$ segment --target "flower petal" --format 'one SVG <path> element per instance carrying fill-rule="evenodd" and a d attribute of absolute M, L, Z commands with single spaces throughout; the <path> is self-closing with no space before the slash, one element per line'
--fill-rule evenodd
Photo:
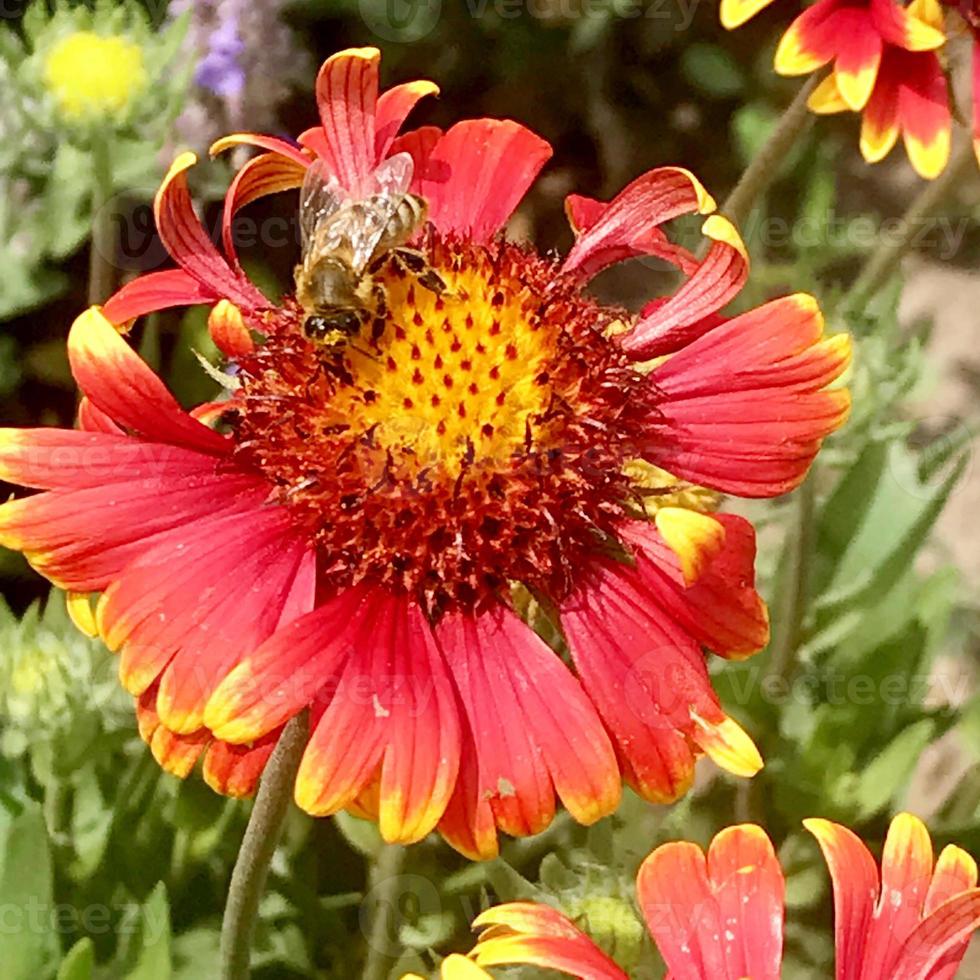
<path fill-rule="evenodd" d="M 157 708 L 165 725 L 176 731 L 193 731 L 202 724 L 203 711 L 196 708 L 216 669 L 231 656 L 237 657 L 266 638 L 275 626 L 282 595 L 288 588 L 303 544 L 295 538 L 284 509 L 255 507 L 240 513 L 226 513 L 173 530 L 148 547 L 105 591 L 95 612 L 102 637 L 111 649 L 123 649 L 119 672 L 124 685 L 133 693 L 145 691 L 176 655 L 180 666 L 162 679 Z"/>
<path fill-rule="evenodd" d="M 256 790 L 259 779 L 273 751 L 281 733 L 280 728 L 247 745 L 234 745 L 218 740 L 211 741 L 206 752 L 203 767 L 203 776 L 207 784 L 218 793 L 235 798 L 251 797 Z"/>
<path fill-rule="evenodd" d="M 499 827 L 512 834 L 525 835 L 543 830 L 553 818 L 555 791 L 571 814 L 581 823 L 591 823 L 614 810 L 620 799 L 620 777 L 615 755 L 597 714 L 576 679 L 540 637 L 510 611 L 500 606 L 478 616 L 458 614 L 445 617 L 436 629 L 475 738 L 481 799 L 489 802 Z"/>
<path fill-rule="evenodd" d="M 769 621 L 766 605 L 754 587 L 755 536 L 751 523 L 732 514 L 717 514 L 712 517 L 724 530 L 723 545 L 710 558 L 694 583 L 689 585 L 678 579 L 671 556 L 665 553 L 659 519 L 655 531 L 647 522 L 630 522 L 622 528 L 623 537 L 637 552 L 637 570 L 649 590 L 657 596 L 658 603 L 686 632 L 715 653 L 728 657 L 745 657 L 763 648 L 769 639 Z"/>
<path fill-rule="evenodd" d="M 688 790 L 694 775 L 694 756 L 689 739 L 695 730 L 691 712 L 719 721 L 724 718 L 708 679 L 704 658 L 696 642 L 665 614 L 647 589 L 641 575 L 627 565 L 611 561 L 602 564 L 561 610 L 561 621 L 578 674 L 617 746 L 626 779 L 645 798 L 655 802 L 670 802 Z"/>
<path fill-rule="evenodd" d="M 374 145 L 375 159 L 379 161 L 385 159 L 392 144 L 405 120 L 419 100 L 430 95 L 438 95 L 439 87 L 431 81 L 419 80 L 395 86 L 381 94 L 377 101 L 375 123 L 375 141 Z"/>
<path fill-rule="evenodd" d="M 254 342 L 239 309 L 226 300 L 220 300 L 211 311 L 208 318 L 208 332 L 216 347 L 229 358 L 240 357 L 251 352 L 254 348 Z"/>
<path fill-rule="evenodd" d="M 821 341 L 824 321 L 813 297 L 799 294 L 776 300 L 716 327 L 653 370 L 648 378 L 663 397 L 650 424 L 644 459 L 694 483 L 746 497 L 772 496 L 787 492 L 802 482 L 823 438 L 844 423 L 850 401 L 846 390 L 828 390 L 824 387 L 840 376 L 850 361 L 850 343 L 846 334 Z"/>
<path fill-rule="evenodd" d="M 672 245 L 659 226 L 681 215 L 692 213 L 708 214 L 715 209 L 715 202 L 689 170 L 668 167 L 652 170 L 638 177 L 607 204 L 573 195 L 566 199 L 566 211 L 576 235 L 576 242 L 562 265 L 563 272 L 577 272 L 585 280 L 611 264 L 636 255 L 655 255 L 683 265 L 688 273 L 693 270 L 689 253 Z"/>
<path fill-rule="evenodd" d="M 197 521 L 217 514 L 226 515 L 258 510 L 267 495 L 267 487 L 255 478 L 217 473 L 181 476 L 179 469 L 172 480 L 163 469 L 158 476 L 68 491 L 52 491 L 0 505 L 0 544 L 23 552 L 39 572 L 60 587 L 80 592 L 102 591 L 135 559 L 149 551 L 168 534 L 194 535 Z"/>
<path fill-rule="evenodd" d="M 900 813 L 891 822 L 883 849 L 881 867 L 881 893 L 870 924 L 865 949 L 862 977 L 886 979 L 907 974 L 896 971 L 904 943 L 918 924 L 923 913 L 933 871 L 933 853 L 928 831 L 922 821 L 908 813 Z"/>
<path fill-rule="evenodd" d="M 325 61 L 318 74 L 315 88 L 317 103 L 326 140 L 327 162 L 343 187 L 356 194 L 363 179 L 374 170 L 377 160 L 375 153 L 375 116 L 378 93 L 380 52 L 372 46 L 338 52 Z"/>
<path fill-rule="evenodd" d="M 720 21 L 727 30 L 731 30 L 741 26 L 774 1 L 772 0 L 721 0 L 720 9 Z"/>
<path fill-rule="evenodd" d="M 473 922 L 473 928 L 485 929 L 471 955 L 480 966 L 527 964 L 593 980 L 628 980 L 627 975 L 563 914 L 547 905 L 524 902 L 516 902 L 493 907 L 482 913 Z"/>
<path fill-rule="evenodd" d="M 803 822 L 806 829 L 815 836 L 826 860 L 833 884 L 835 919 L 836 980 L 859 980 L 862 974 L 862 967 L 879 890 L 878 870 L 873 857 L 860 839 L 847 828 L 824 819 L 808 819 Z"/>
<path fill-rule="evenodd" d="M 381 769 L 378 809 L 379 828 L 385 840 L 407 844 L 421 839 L 435 827 L 445 809 L 455 784 L 460 754 L 457 709 L 449 675 L 420 608 L 405 596 L 395 596 L 369 584 L 353 590 L 361 605 L 351 617 L 348 632 L 353 650 L 334 693 L 316 726 L 297 775 L 296 798 L 300 806 L 315 815 L 326 815 L 348 806 L 373 782 L 379 765 Z"/>
<path fill-rule="evenodd" d="M 549 144 L 524 126 L 509 120 L 477 119 L 460 121 L 444 134 L 432 150 L 423 170 L 418 176 L 420 192 L 429 202 L 429 218 L 441 233 L 453 233 L 482 242 L 487 241 L 502 228 L 552 153 Z"/>
<path fill-rule="evenodd" d="M 636 359 L 645 359 L 676 351 L 710 330 L 718 322 L 712 317 L 739 292 L 747 279 L 749 267 L 748 253 L 734 225 L 721 215 L 711 215 L 702 227 L 702 233 L 713 242 L 705 258 L 685 283 L 669 299 L 656 301 L 643 310 L 632 330 L 622 338 L 622 346 Z"/>
<path fill-rule="evenodd" d="M 916 926 L 906 940 L 892 972 L 887 977 L 900 977 L 904 980 L 947 980 L 955 976 L 972 934 L 980 927 L 980 889 L 972 889 L 947 900 Z"/>
<path fill-rule="evenodd" d="M 217 455 L 226 455 L 232 450 L 228 440 L 194 419 L 182 409 L 161 381 L 134 352 L 106 318 L 94 307 L 79 315 L 73 324 L 68 339 L 68 353 L 72 372 L 78 384 L 95 406 L 119 423 L 152 439 Z"/>
<path fill-rule="evenodd" d="M 233 232 L 235 216 L 239 210 L 255 200 L 276 193 L 298 188 L 302 185 L 309 163 L 306 159 L 301 163 L 291 157 L 283 157 L 276 153 L 266 153 L 247 161 L 237 172 L 226 193 L 222 218 L 222 242 L 225 253 L 237 263 Z"/>
<path fill-rule="evenodd" d="M 213 157 L 231 148 L 243 145 L 260 147 L 301 167 L 305 170 L 309 165 L 311 158 L 301 147 L 281 138 L 254 133 L 245 132 L 226 135 L 213 143 L 209 149 L 209 155 Z"/>
<path fill-rule="evenodd" d="M 141 275 L 124 285 L 103 304 L 101 311 L 105 318 L 116 327 L 121 327 L 136 318 L 155 311 L 179 307 L 213 303 L 220 297 L 209 284 L 202 283 L 183 269 L 170 269 Z"/>
<path fill-rule="evenodd" d="M 753 980 L 775 980 L 780 976 L 785 884 L 772 844 L 762 829 L 751 824 L 727 828 L 712 840 L 706 862 L 699 848 L 689 843 L 666 844 L 654 851 L 642 865 L 637 878 L 637 896 L 651 933 L 674 978 L 736 979 L 752 976 Z M 678 879 L 683 870 L 694 873 L 690 882 Z"/>
<path fill-rule="evenodd" d="M 194 153 L 186 152 L 177 157 L 163 181 L 155 197 L 154 210 L 158 232 L 165 247 L 181 268 L 194 278 L 216 298 L 226 298 L 245 311 L 250 312 L 268 308 L 270 304 L 263 294 L 241 273 L 230 265 L 213 244 L 195 213 L 187 184 L 186 171 L 197 162 Z"/>

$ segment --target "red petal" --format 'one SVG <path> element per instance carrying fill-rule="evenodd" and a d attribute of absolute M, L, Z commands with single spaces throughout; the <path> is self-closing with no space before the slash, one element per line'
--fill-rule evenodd
<path fill-rule="evenodd" d="M 440 622 L 437 633 L 462 701 L 475 740 L 480 798 L 489 802 L 499 827 L 519 836 L 540 831 L 550 823 L 554 813 L 554 791 L 577 820 L 588 824 L 615 809 L 620 797 L 620 780 L 614 752 L 596 713 L 579 684 L 544 641 L 510 611 L 500 606 L 479 616 L 453 615 Z"/>
<path fill-rule="evenodd" d="M 868 937 L 879 892 L 878 870 L 873 857 L 858 837 L 845 827 L 822 819 L 804 820 L 804 826 L 816 837 L 828 866 L 833 885 L 835 920 L 836 980 L 860 980 Z"/>
<path fill-rule="evenodd" d="M 53 491 L 0 505 L 0 541 L 6 546 L 24 552 L 40 573 L 62 588 L 82 592 L 100 591 L 119 575 L 128 564 L 157 545 L 165 535 L 192 536 L 197 528 L 196 521 L 213 515 L 255 511 L 262 506 L 269 489 L 255 478 L 216 473 L 193 476 L 178 472 L 175 480 L 166 475 L 69 491 Z"/>
<path fill-rule="evenodd" d="M 281 733 L 279 728 L 250 745 L 234 745 L 218 740 L 212 741 L 205 756 L 203 768 L 204 779 L 211 788 L 224 795 L 239 798 L 248 797 L 254 794 L 259 779 L 273 751 Z"/>
<path fill-rule="evenodd" d="M 343 187 L 353 192 L 357 191 L 363 178 L 374 170 L 377 160 L 375 154 L 375 115 L 377 98 L 380 52 L 375 48 L 368 47 L 342 51 L 330 57 L 322 66 L 317 77 L 315 92 L 328 151 L 327 162 Z"/>
<path fill-rule="evenodd" d="M 261 134 L 245 132 L 227 135 L 214 142 L 209 149 L 209 153 L 213 157 L 232 147 L 244 145 L 260 147 L 301 167 L 305 170 L 309 165 L 311 157 L 298 146 L 286 140 Z"/>
<path fill-rule="evenodd" d="M 444 134 L 432 151 L 419 181 L 420 192 L 429 201 L 429 218 L 440 232 L 457 234 L 480 242 L 487 241 L 502 228 L 552 153 L 548 143 L 526 128 L 510 120 L 478 119 L 459 122 Z"/>
<path fill-rule="evenodd" d="M 237 262 L 233 234 L 234 218 L 238 211 L 250 203 L 265 196 L 301 187 L 309 164 L 307 159 L 301 164 L 291 157 L 284 157 L 274 153 L 267 153 L 250 160 L 243 165 L 229 186 L 225 198 L 222 222 L 222 242 L 226 254 Z"/>
<path fill-rule="evenodd" d="M 665 300 L 658 300 L 646 307 L 632 330 L 622 338 L 622 346 L 636 359 L 650 358 L 677 351 L 715 327 L 718 321 L 713 315 L 727 304 L 740 290 L 747 279 L 749 266 L 747 252 L 734 226 L 723 217 L 716 215 L 706 221 L 701 231 L 714 240 L 705 259 L 674 295 Z"/>
<path fill-rule="evenodd" d="M 628 185 L 608 204 L 573 195 L 566 199 L 566 210 L 576 235 L 576 242 L 563 265 L 563 271 L 576 272 L 583 278 L 589 278 L 608 265 L 636 255 L 654 255 L 682 265 L 688 273 L 698 265 L 689 252 L 672 245 L 659 226 L 681 215 L 691 213 L 707 213 L 714 209 L 714 202 L 694 176 L 682 168 L 660 168 L 645 173 Z"/>
<path fill-rule="evenodd" d="M 786 492 L 801 483 L 823 439 L 845 420 L 850 402 L 846 390 L 822 390 L 845 370 L 851 356 L 846 334 L 822 341 L 823 320 L 813 298 L 800 294 L 772 302 L 723 324 L 670 358 L 650 373 L 650 381 L 663 396 L 648 430 L 649 440 L 644 455 L 653 463 L 693 482 L 747 497 L 771 496 Z"/>
<path fill-rule="evenodd" d="M 421 194 L 421 176 L 427 172 L 432 152 L 443 136 L 443 131 L 437 126 L 424 126 L 396 138 L 390 146 L 390 156 L 406 151 L 412 157 L 414 164 L 414 173 L 412 189 Z M 448 179 L 448 166 L 443 166 L 433 171 L 433 180 L 438 179 L 440 171 L 442 180 Z"/>
<path fill-rule="evenodd" d="M 627 779 L 642 796 L 658 803 L 673 800 L 687 791 L 693 778 L 694 756 L 687 739 L 693 732 L 692 709 L 702 717 L 720 721 L 724 717 L 710 684 L 703 656 L 696 642 L 665 614 L 634 569 L 610 561 L 601 566 L 561 611 L 561 620 L 579 676 L 616 743 Z"/>
<path fill-rule="evenodd" d="M 900 955 L 888 977 L 900 977 L 904 980 L 941 980 L 955 975 L 973 932 L 980 927 L 980 889 L 971 889 L 952 898 L 941 905 L 916 926 L 905 942 Z"/>
<path fill-rule="evenodd" d="M 953 845 L 948 845 L 942 851 L 935 867 L 924 907 L 925 914 L 929 915 L 950 898 L 974 888 L 977 884 L 978 874 L 976 862 L 968 853 Z M 953 980 L 969 944 L 968 940 L 961 944 L 951 946 L 941 958 L 936 967 L 929 976 L 929 980 Z"/>
<path fill-rule="evenodd" d="M 158 191 L 154 203 L 154 210 L 158 232 L 167 250 L 179 265 L 215 297 L 228 299 L 247 313 L 268 308 L 270 304 L 263 294 L 242 274 L 233 268 L 219 252 L 202 226 L 194 210 L 185 173 L 197 161 L 193 153 L 183 153 L 175 160 Z"/>
<path fill-rule="evenodd" d="M 133 319 L 151 312 L 165 309 L 211 303 L 220 297 L 210 285 L 201 282 L 182 269 L 171 269 L 142 275 L 121 287 L 101 308 L 103 315 L 115 326 L 122 326 Z"/>
<path fill-rule="evenodd" d="M 35 429 L 0 429 L 0 478 L 15 484 L 40 489 L 74 490 L 123 483 L 136 483 L 158 490 L 178 484 L 183 480 L 215 475 L 218 462 L 214 456 L 175 446 L 142 441 L 120 433 L 49 428 Z"/>
<path fill-rule="evenodd" d="M 100 312 L 91 308 L 74 321 L 68 339 L 68 352 L 73 374 L 78 384 L 94 405 L 120 424 L 152 439 L 219 455 L 226 455 L 232 450 L 229 440 L 203 425 L 184 412 L 162 382 L 144 363 Z"/>
<path fill-rule="evenodd" d="M 102 638 L 113 650 L 124 646 L 119 673 L 126 688 L 136 694 L 146 689 L 175 655 L 185 651 L 177 678 L 173 672 L 162 681 L 158 708 L 165 723 L 174 730 L 192 730 L 201 724 L 201 713 L 193 708 L 213 679 L 213 672 L 231 656 L 238 658 L 272 632 L 282 604 L 281 592 L 288 588 L 291 572 L 295 572 L 300 544 L 291 539 L 287 513 L 280 508 L 255 508 L 238 514 L 222 514 L 161 536 L 105 590 L 96 612 Z"/>
<path fill-rule="evenodd" d="M 705 980 L 739 980 L 750 975 L 755 980 L 774 980 L 780 976 L 785 883 L 771 843 L 759 826 L 743 825 L 722 830 L 712 841 L 706 863 L 699 847 L 688 843 L 666 844 L 654 851 L 642 865 L 637 878 L 637 896 L 652 935 L 671 972 L 671 977 Z"/>
<path fill-rule="evenodd" d="M 622 529 L 625 539 L 638 550 L 637 571 L 647 588 L 657 596 L 658 603 L 689 635 L 716 653 L 726 656 L 744 656 L 762 649 L 769 640 L 769 622 L 766 606 L 754 586 L 755 535 L 751 524 L 737 515 L 717 514 L 715 518 L 726 529 L 724 546 L 694 584 L 686 587 L 673 575 L 661 534 L 647 523 L 631 522 Z"/>
<path fill-rule="evenodd" d="M 429 81 L 415 81 L 393 87 L 382 94 L 376 104 L 374 157 L 378 162 L 385 158 L 403 123 L 418 101 L 427 95 L 437 95 L 439 91 L 438 86 Z"/>
<path fill-rule="evenodd" d="M 353 652 L 353 640 L 349 626 L 359 617 L 364 598 L 359 590 L 349 589 L 278 631 L 253 652 L 247 652 L 212 694 L 205 711 L 204 721 L 217 738 L 234 743 L 249 743 L 279 727 L 313 701 L 317 693 L 335 681 Z"/>
<path fill-rule="evenodd" d="M 378 818 L 382 836 L 389 841 L 404 843 L 416 842 L 433 829 L 444 812 L 456 779 L 460 753 L 457 709 L 449 677 L 422 611 L 405 596 L 396 596 L 366 584 L 352 591 L 360 606 L 350 617 L 347 636 L 353 650 L 334 694 L 316 726 L 297 775 L 296 794 L 298 804 L 315 815 L 325 815 L 351 805 L 372 784 L 380 763 Z"/>
<path fill-rule="evenodd" d="M 78 424 L 80 429 L 84 431 L 117 434 L 123 434 L 124 430 L 113 421 L 109 416 L 93 405 L 89 398 L 82 396 L 79 402 L 78 413 Z"/>

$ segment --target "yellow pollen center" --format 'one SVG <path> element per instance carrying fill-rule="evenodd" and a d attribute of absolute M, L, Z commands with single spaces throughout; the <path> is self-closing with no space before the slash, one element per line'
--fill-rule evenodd
<path fill-rule="evenodd" d="M 354 383 L 341 389 L 331 407 L 354 431 L 371 432 L 374 445 L 396 458 L 410 458 L 413 469 L 437 469 L 453 478 L 472 463 L 503 464 L 531 440 L 540 445 L 547 425 L 542 419 L 552 395 L 547 370 L 555 354 L 557 327 L 538 316 L 542 300 L 518 281 L 489 281 L 485 269 L 468 267 L 462 270 L 439 269 L 450 292 L 439 298 L 412 278 L 385 273 L 389 319 L 376 350 L 365 341 L 353 341 L 345 359 Z"/>
<path fill-rule="evenodd" d="M 116 36 L 104 37 L 89 31 L 79 31 L 64 38 L 51 49 L 45 63 L 45 82 L 63 114 L 73 119 L 121 114 L 129 105 L 135 93 L 145 86 L 146 78 L 142 52 L 139 46 L 124 38 Z"/>

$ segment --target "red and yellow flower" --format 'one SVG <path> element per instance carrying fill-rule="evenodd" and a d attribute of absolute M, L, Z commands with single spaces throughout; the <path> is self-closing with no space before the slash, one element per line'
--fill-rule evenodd
<path fill-rule="evenodd" d="M 980 891 L 974 858 L 956 846 L 948 845 L 934 862 L 928 831 L 918 818 L 902 813 L 892 821 L 884 847 L 880 874 L 874 858 L 857 836 L 843 826 L 821 819 L 804 822 L 821 846 L 830 871 L 834 889 L 836 980 L 945 980 L 955 975 L 972 933 L 980 926 Z M 637 899 L 649 931 L 674 980 L 778 980 L 781 972 L 785 881 L 771 842 L 762 829 L 754 825 L 739 825 L 720 832 L 706 854 L 694 843 L 676 842 L 660 846 L 645 859 L 636 880 Z M 624 980 L 627 976 L 591 939 L 555 908 L 531 903 L 514 903 L 488 909 L 473 924 L 483 931 L 471 956 L 479 967 L 526 963 L 593 980 Z"/>
<path fill-rule="evenodd" d="M 913 0 L 907 7 L 893 0 L 819 0 L 797 17 L 780 41 L 775 58 L 775 69 L 782 75 L 807 74 L 832 63 L 832 71 L 823 79 L 809 100 L 809 107 L 818 115 L 848 111 L 863 113 L 860 147 L 866 161 L 873 163 L 884 159 L 901 136 L 911 163 L 919 175 L 932 180 L 944 170 L 950 158 L 952 130 L 950 96 L 942 50 L 948 38 L 964 23 L 974 35 L 974 144 L 980 161 L 980 18 L 973 0 L 946 3 L 956 12 L 947 24 L 939 0 Z M 735 29 L 772 1 L 721 0 L 721 20 L 726 27 Z"/>
<path fill-rule="evenodd" d="M 821 443 L 848 413 L 848 394 L 830 387 L 849 363 L 848 338 L 824 338 L 821 314 L 811 296 L 787 296 L 728 320 L 718 314 L 748 275 L 745 249 L 729 221 L 712 214 L 703 225 L 712 245 L 703 262 L 670 241 L 661 226 L 681 214 L 710 215 L 715 205 L 691 173 L 674 167 L 646 172 L 610 202 L 569 198 L 576 244 L 561 263 L 501 237 L 501 229 L 551 153 L 545 141 L 511 120 L 478 119 L 396 135 L 413 105 L 436 86 L 418 81 L 378 94 L 378 51 L 360 48 L 331 57 L 316 79 L 321 125 L 290 142 L 243 133 L 218 142 L 215 151 L 246 141 L 266 150 L 239 170 L 227 194 L 220 251 L 195 217 L 186 181 L 193 155 L 178 157 L 155 198 L 157 228 L 178 268 L 142 276 L 75 321 L 67 341 L 72 370 L 83 393 L 78 428 L 0 431 L 0 477 L 42 491 L 0 506 L 0 543 L 24 552 L 40 572 L 70 593 L 75 618 L 120 653 L 121 682 L 137 699 L 141 731 L 165 768 L 184 776 L 202 754 L 206 781 L 226 794 L 249 794 L 287 721 L 308 710 L 311 730 L 295 786 L 298 804 L 316 816 L 347 809 L 377 819 L 387 841 L 413 842 L 437 827 L 463 854 L 483 858 L 497 853 L 497 830 L 530 835 L 549 825 L 558 798 L 579 821 L 592 822 L 616 808 L 623 778 L 648 800 L 671 801 L 688 788 L 700 753 L 745 776 L 762 766 L 752 741 L 722 709 L 710 683 L 703 649 L 734 659 L 752 654 L 768 641 L 767 609 L 753 587 L 754 533 L 747 520 L 713 511 L 717 491 L 759 498 L 784 493 L 801 483 Z M 292 296 L 274 304 L 247 279 L 235 254 L 231 222 L 239 209 L 262 195 L 297 187 L 317 157 L 349 188 L 396 151 L 412 154 L 415 190 L 428 200 L 430 222 L 417 243 L 451 290 L 438 298 L 392 267 L 382 274 L 389 302 L 383 333 L 348 346 L 341 370 L 329 370 L 301 330 L 304 314 Z M 209 304 L 212 338 L 233 364 L 238 386 L 230 398 L 185 412 L 123 338 L 124 325 L 150 310 Z M 590 278 L 612 263 L 636 254 L 667 258 L 688 275 L 683 287 L 635 315 L 600 305 L 583 291 Z"/>

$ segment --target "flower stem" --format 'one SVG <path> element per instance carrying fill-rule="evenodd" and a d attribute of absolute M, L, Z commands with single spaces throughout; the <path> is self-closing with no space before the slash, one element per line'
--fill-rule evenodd
<path fill-rule="evenodd" d="M 797 139 L 810 125 L 812 116 L 807 107 L 807 102 L 818 83 L 818 77 L 814 74 L 800 89 L 796 96 L 780 118 L 766 141 L 750 162 L 733 190 L 720 208 L 720 212 L 740 228 L 749 215 L 758 198 L 770 185 L 790 149 Z"/>
<path fill-rule="evenodd" d="M 392 934 L 397 930 L 398 910 L 398 899 L 402 885 L 401 874 L 407 854 L 407 847 L 387 843 L 379 853 L 373 868 L 371 878 L 371 893 L 374 898 L 374 909 L 367 938 L 367 957 L 361 980 L 384 980 L 394 960 L 391 954 Z"/>
<path fill-rule="evenodd" d="M 957 185 L 968 167 L 975 166 L 972 142 L 967 138 L 954 152 L 946 170 L 936 179 L 927 183 L 915 197 L 902 217 L 898 233 L 883 236 L 842 301 L 842 312 L 855 313 L 862 311 L 878 289 L 884 284 L 901 258 L 906 254 L 923 224 L 931 220 L 933 213 L 951 189 Z"/>
<path fill-rule="evenodd" d="M 101 304 L 112 294 L 115 272 L 114 256 L 115 252 L 115 242 L 112 223 L 112 199 L 114 191 L 110 143 L 107 134 L 98 132 L 93 135 L 91 146 L 92 174 L 92 228 L 89 259 L 88 305 Z"/>
<path fill-rule="evenodd" d="M 250 953 L 260 900 L 263 893 L 270 863 L 279 840 L 301 756 L 307 740 L 307 719 L 305 712 L 291 720 L 285 727 L 265 769 L 232 875 L 220 938 L 221 980 L 248 980 Z"/>

